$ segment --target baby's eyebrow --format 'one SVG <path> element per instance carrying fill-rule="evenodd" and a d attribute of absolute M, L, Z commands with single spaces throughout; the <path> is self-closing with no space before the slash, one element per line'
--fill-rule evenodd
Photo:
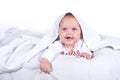
<path fill-rule="evenodd" d="M 60 28 L 68 28 L 65 26 L 60 26 Z"/>

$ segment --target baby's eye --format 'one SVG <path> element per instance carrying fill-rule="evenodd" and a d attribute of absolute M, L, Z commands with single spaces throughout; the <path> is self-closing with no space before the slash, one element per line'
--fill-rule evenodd
<path fill-rule="evenodd" d="M 62 28 L 62 30 L 67 30 L 67 28 Z"/>
<path fill-rule="evenodd" d="M 79 30 L 76 28 L 72 28 L 72 30 Z"/>

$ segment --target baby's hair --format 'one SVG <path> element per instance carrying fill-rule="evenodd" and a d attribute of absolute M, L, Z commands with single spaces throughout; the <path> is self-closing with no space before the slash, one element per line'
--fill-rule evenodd
<path fill-rule="evenodd" d="M 65 14 L 64 17 L 67 16 L 73 16 L 75 18 L 73 14 L 70 12 L 69 12 Z"/>
<path fill-rule="evenodd" d="M 74 15 L 70 12 L 69 12 L 64 15 L 66 16 L 71 15 L 72 16 Z"/>

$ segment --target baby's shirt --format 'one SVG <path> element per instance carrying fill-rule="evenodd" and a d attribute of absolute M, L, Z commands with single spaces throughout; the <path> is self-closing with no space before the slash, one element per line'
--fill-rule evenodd
<path fill-rule="evenodd" d="M 61 52 L 62 55 L 72 55 L 77 57 L 77 58 L 81 57 L 82 52 L 83 53 L 87 53 L 91 55 L 93 54 L 91 53 L 90 49 L 88 49 L 86 45 L 85 46 L 85 42 L 84 44 L 82 40 L 79 40 L 77 44 L 76 43 L 71 53 L 68 52 L 64 46 L 63 47 L 62 51 Z"/>
<path fill-rule="evenodd" d="M 64 47 L 62 43 L 58 40 L 59 41 L 56 41 L 48 47 L 48 50 L 47 48 L 41 56 L 41 58 L 45 58 L 49 60 L 50 62 L 54 59 L 56 55 L 61 53 L 63 55 L 69 55 L 68 52 Z M 84 52 L 88 53 L 88 54 L 92 55 L 91 51 L 90 50 L 82 40 L 79 40 L 77 44 L 75 44 L 75 47 L 73 49 L 73 54 L 71 55 L 75 56 L 79 56 L 78 55 L 83 53 Z"/>

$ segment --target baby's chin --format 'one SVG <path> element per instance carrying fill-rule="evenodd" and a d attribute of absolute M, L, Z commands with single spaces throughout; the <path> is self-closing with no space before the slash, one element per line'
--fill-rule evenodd
<path fill-rule="evenodd" d="M 75 42 L 67 42 L 63 44 L 69 46 L 74 46 L 75 44 Z"/>

